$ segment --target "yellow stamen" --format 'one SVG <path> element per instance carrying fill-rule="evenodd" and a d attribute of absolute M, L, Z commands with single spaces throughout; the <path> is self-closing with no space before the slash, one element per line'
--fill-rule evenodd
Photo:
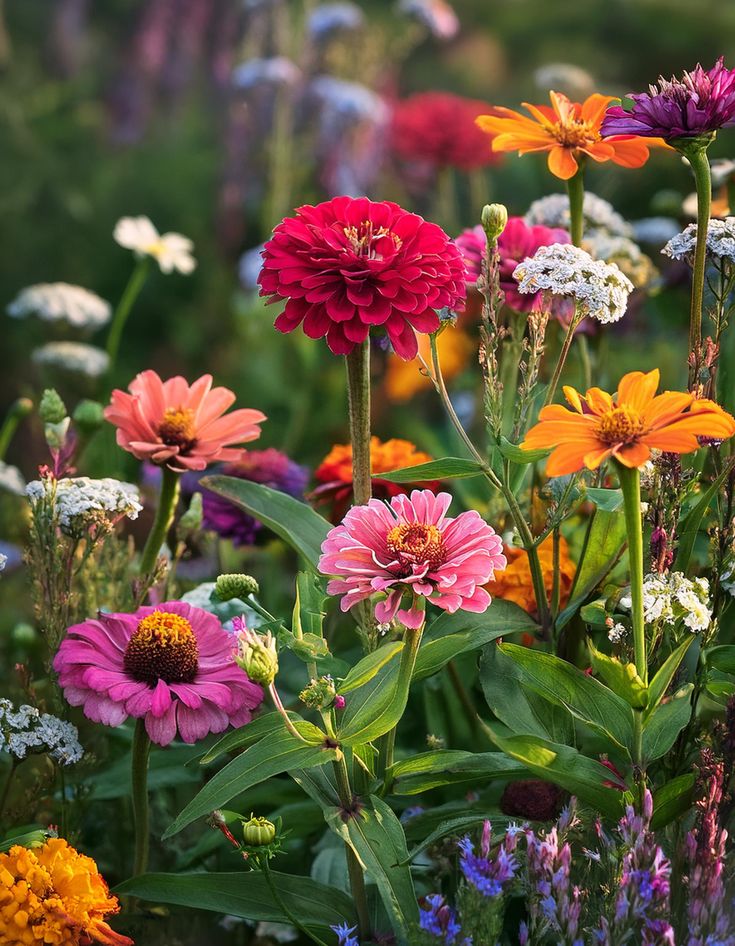
<path fill-rule="evenodd" d="M 597 429 L 597 435 L 602 442 L 610 445 L 620 443 L 628 444 L 634 442 L 644 431 L 643 421 L 639 414 L 627 407 L 617 407 L 600 417 Z"/>

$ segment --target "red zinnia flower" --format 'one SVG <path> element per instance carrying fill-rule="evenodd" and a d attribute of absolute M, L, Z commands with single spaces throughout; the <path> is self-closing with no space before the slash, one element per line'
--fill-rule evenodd
<path fill-rule="evenodd" d="M 371 326 L 383 327 L 398 354 L 408 361 L 417 355 L 415 331 L 431 333 L 440 327 L 436 309 L 460 305 L 465 296 L 465 267 L 458 249 L 440 227 L 389 202 L 374 202 L 367 199 L 341 196 L 315 206 L 300 207 L 295 218 L 287 218 L 278 225 L 263 251 L 263 265 L 259 278 L 262 293 L 272 302 L 286 298 L 286 306 L 275 322 L 275 328 L 287 334 L 303 323 L 304 332 L 311 338 L 325 337 L 333 354 L 347 354 L 367 338 Z"/>

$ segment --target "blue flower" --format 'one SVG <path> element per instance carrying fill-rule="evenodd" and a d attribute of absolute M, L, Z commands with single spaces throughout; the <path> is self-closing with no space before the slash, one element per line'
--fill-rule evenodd
<path fill-rule="evenodd" d="M 336 933 L 339 939 L 338 946 L 360 946 L 357 938 L 353 934 L 357 931 L 357 926 L 350 928 L 348 927 L 347 922 L 338 926 L 331 926 L 332 931 Z"/>

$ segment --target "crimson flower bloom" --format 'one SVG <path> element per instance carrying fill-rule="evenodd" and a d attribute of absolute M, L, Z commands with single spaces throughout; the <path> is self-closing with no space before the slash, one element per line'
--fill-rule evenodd
<path fill-rule="evenodd" d="M 271 303 L 285 298 L 286 306 L 275 322 L 275 328 L 287 334 L 303 323 L 303 330 L 310 338 L 325 338 L 333 354 L 346 355 L 367 338 L 372 325 L 385 330 L 397 354 L 409 361 L 418 353 L 415 331 L 431 333 L 439 329 L 438 309 L 460 305 L 464 297 L 464 266 L 458 249 L 440 227 L 389 202 L 374 202 L 367 199 L 341 196 L 314 206 L 301 207 L 294 218 L 287 218 L 278 225 L 263 251 L 263 265 L 259 278 L 262 293 Z"/>

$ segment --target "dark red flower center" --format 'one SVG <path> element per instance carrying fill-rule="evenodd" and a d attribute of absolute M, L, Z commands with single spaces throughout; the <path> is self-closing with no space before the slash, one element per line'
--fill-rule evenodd
<path fill-rule="evenodd" d="M 387 255 L 393 255 L 402 245 L 401 239 L 385 227 L 375 228 L 373 222 L 369 220 L 365 220 L 357 226 L 344 226 L 344 233 L 348 240 L 353 253 L 360 258 L 377 259 L 382 259 Z"/>
<path fill-rule="evenodd" d="M 429 571 L 437 570 L 445 561 L 446 555 L 442 533 L 437 526 L 418 523 L 403 523 L 391 528 L 386 537 L 387 548 L 395 557 L 399 564 L 401 577 L 410 576 L 414 565 L 427 566 Z"/>
<path fill-rule="evenodd" d="M 158 428 L 158 434 L 165 445 L 180 447 L 182 452 L 193 448 L 196 443 L 194 417 L 194 412 L 191 408 L 166 408 L 163 419 Z"/>
<path fill-rule="evenodd" d="M 180 615 L 163 611 L 155 611 L 142 619 L 127 645 L 124 657 L 124 668 L 127 674 L 136 680 L 154 685 L 161 679 L 168 683 L 190 683 L 195 679 L 198 668 L 198 644 L 190 622 Z"/>

